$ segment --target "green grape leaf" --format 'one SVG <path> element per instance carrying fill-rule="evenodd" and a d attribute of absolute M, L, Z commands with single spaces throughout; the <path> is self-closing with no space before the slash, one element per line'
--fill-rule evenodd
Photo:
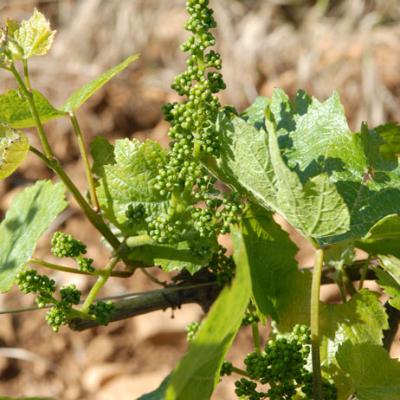
<path fill-rule="evenodd" d="M 5 292 L 10 289 L 14 281 L 16 275 L 19 271 L 31 257 L 35 249 L 37 242 L 42 235 L 49 227 L 59 213 L 63 211 L 66 206 L 64 186 L 60 183 L 54 184 L 49 181 L 38 181 L 36 184 L 23 190 L 13 201 L 4 218 L 0 225 L 0 292 Z"/>
<path fill-rule="evenodd" d="M 400 284 L 400 259 L 396 257 L 388 255 L 380 255 L 378 258 L 380 262 L 381 267 L 386 271 Z"/>
<path fill-rule="evenodd" d="M 0 124 L 0 179 L 4 179 L 13 173 L 24 160 L 29 150 L 29 143 L 28 139 L 24 133 L 20 131 L 16 131 Z"/>
<path fill-rule="evenodd" d="M 299 93 L 294 104 L 290 103 L 287 97 L 281 90 L 277 89 L 277 95 L 273 95 L 270 107 L 277 125 L 280 147 L 284 149 L 284 154 L 290 168 L 296 171 L 303 183 L 313 177 L 326 172 L 345 202 L 350 214 L 350 228 L 346 233 L 318 240 L 321 244 L 330 243 L 361 237 L 378 221 L 387 215 L 400 212 L 400 170 L 397 159 L 385 160 L 381 154 L 385 139 L 380 136 L 385 129 L 368 130 L 364 124 L 360 133 L 352 133 L 347 124 L 343 108 L 336 92 L 324 102 L 309 97 L 299 102 Z"/>
<path fill-rule="evenodd" d="M 385 217 L 378 221 L 361 240 L 357 241 L 357 246 L 372 255 L 393 255 L 400 258 L 400 248 L 399 244 L 400 240 L 400 216 L 396 214 L 392 214 Z"/>
<path fill-rule="evenodd" d="M 103 136 L 96 136 L 90 144 L 90 151 L 92 155 L 93 160 L 92 171 L 99 177 L 104 175 L 104 166 L 106 165 L 115 164 L 114 146 L 107 141 Z"/>
<path fill-rule="evenodd" d="M 135 54 L 128 57 L 121 63 L 105 72 L 101 75 L 85 85 L 73 93 L 66 101 L 62 107 L 63 110 L 67 112 L 71 112 L 75 111 L 91 97 L 94 93 L 100 89 L 114 77 L 125 69 L 133 62 L 139 58 L 139 54 Z"/>
<path fill-rule="evenodd" d="M 29 128 L 37 126 L 32 116 L 28 101 L 22 96 L 18 90 L 10 90 L 0 96 L 0 122 L 16 129 L 25 128 Z M 33 96 L 38 112 L 40 119 L 43 124 L 50 120 L 58 118 L 64 117 L 65 113 L 54 108 L 40 92 L 33 90 Z"/>
<path fill-rule="evenodd" d="M 293 273 L 297 271 L 297 264 L 294 258 L 298 250 L 295 244 L 290 240 L 288 235 L 273 219 L 271 213 L 259 207 L 253 206 L 247 210 L 242 219 L 241 224 L 241 239 L 246 250 L 247 260 L 250 270 L 251 275 L 252 291 L 255 302 L 258 308 L 264 315 L 269 316 L 276 320 L 278 319 L 277 302 L 277 298 L 286 288 L 287 284 L 286 280 L 290 278 Z"/>
<path fill-rule="evenodd" d="M 374 131 L 382 138 L 384 142 L 380 146 L 380 151 L 382 155 L 386 158 L 390 158 L 394 155 L 400 154 L 400 125 L 396 123 L 388 123 L 374 128 Z"/>
<path fill-rule="evenodd" d="M 126 212 L 129 205 L 143 204 L 149 215 L 156 211 L 167 209 L 168 202 L 166 196 L 161 196 L 158 191 L 152 189 L 152 183 L 158 174 L 161 167 L 165 164 L 166 156 L 166 151 L 162 149 L 158 143 L 153 141 L 149 141 L 141 142 L 137 140 L 122 139 L 116 141 L 114 151 L 115 163 L 102 166 L 104 173 L 100 172 L 100 184 L 97 190 L 98 198 L 102 209 L 107 218 L 114 224 L 120 227 L 127 221 Z"/>
<path fill-rule="evenodd" d="M 292 125 L 285 130 L 293 143 L 287 153 L 290 164 L 297 164 L 301 171 L 306 171 L 306 175 L 310 175 L 312 168 L 336 176 L 342 176 L 341 166 L 347 172 L 361 176 L 366 170 L 366 159 L 360 137 L 352 133 L 348 125 L 340 99 L 337 93 L 333 93 L 326 101 L 321 103 L 313 97 L 301 114 L 293 107 L 291 111 L 282 112 L 283 105 L 287 102 L 278 103 L 275 107 L 277 111 L 273 116 L 287 122 L 285 126 L 289 127 L 288 119 L 291 121 Z"/>
<path fill-rule="evenodd" d="M 212 251 L 208 252 L 203 256 L 196 256 L 191 247 L 191 243 L 187 241 L 183 241 L 172 245 L 162 244 L 146 245 L 130 249 L 128 257 L 131 260 L 137 262 L 141 262 L 148 266 L 160 266 L 164 271 L 168 272 L 185 269 L 192 274 L 198 271 L 203 267 L 207 265 L 211 259 Z M 199 239 L 196 244 L 199 244 L 199 240 L 206 248 L 216 248 L 216 243 L 200 238 Z"/>
<path fill-rule="evenodd" d="M 159 387 L 155 390 L 149 393 L 143 395 L 139 398 L 136 400 L 164 400 L 165 398 L 165 393 L 167 388 L 170 381 L 170 376 L 172 375 L 168 375 L 161 383 Z"/>
<path fill-rule="evenodd" d="M 370 130 L 364 125 L 360 133 L 352 133 L 349 128 L 337 93 L 322 103 L 302 92 L 298 93 L 293 104 L 282 90 L 276 89 L 273 94 L 267 112 L 273 114 L 264 120 L 268 133 L 264 131 L 262 124 L 256 119 L 256 110 L 244 117 L 251 121 L 257 128 L 236 117 L 222 120 L 220 124 L 221 145 L 221 158 L 218 165 L 225 179 L 251 196 L 261 205 L 279 213 L 306 236 L 314 238 L 320 244 L 332 244 L 343 241 L 349 241 L 363 237 L 374 224 L 387 215 L 400 213 L 400 167 L 395 157 L 384 158 L 385 132 L 388 142 L 396 137 L 397 128 L 390 126 Z M 321 211 L 311 215 L 314 209 Z M 263 105 L 269 102 L 264 98 Z"/>
<path fill-rule="evenodd" d="M 323 238 L 345 233 L 349 228 L 350 217 L 345 203 L 330 180 L 328 174 L 322 174 L 312 178 L 303 186 L 297 174 L 287 167 L 281 155 L 273 123 L 266 121 L 269 135 L 262 129 L 258 130 L 236 116 L 229 121 L 221 122 L 222 145 L 220 166 L 226 176 L 236 182 L 247 192 L 252 195 L 261 206 L 275 211 L 281 215 L 292 225 L 309 238 Z"/>
<path fill-rule="evenodd" d="M 219 379 L 219 372 L 224 359 L 240 327 L 243 316 L 249 302 L 251 289 L 250 276 L 245 249 L 236 229 L 233 233 L 235 245 L 234 258 L 237 266 L 236 275 L 231 284 L 225 287 L 211 308 L 207 316 L 201 325 L 195 338 L 191 343 L 187 353 L 172 373 L 170 382 L 165 396 L 166 400 L 184 399 L 199 400 L 209 399 Z"/>
<path fill-rule="evenodd" d="M 334 268 L 338 271 L 342 269 L 344 265 L 351 265 L 355 258 L 356 254 L 353 241 L 344 241 L 330 246 L 324 251 L 324 261 L 326 266 L 329 267 Z"/>
<path fill-rule="evenodd" d="M 378 279 L 377 282 L 391 298 L 389 299 L 389 303 L 396 309 L 400 310 L 400 283 L 394 279 L 392 275 L 389 272 L 378 269 L 374 269 Z"/>
<path fill-rule="evenodd" d="M 248 124 L 249 124 L 257 128 L 261 128 L 264 127 L 265 116 L 265 112 L 271 101 L 266 97 L 258 96 L 255 100 L 252 105 L 251 105 L 241 114 L 242 118 L 246 120 Z"/>
<path fill-rule="evenodd" d="M 41 56 L 47 54 L 51 47 L 56 31 L 51 30 L 49 22 L 42 13 L 35 9 L 33 14 L 29 20 L 24 20 L 19 24 L 14 21 L 8 22 L 9 44 L 9 48 L 12 53 L 14 60 L 19 59 L 27 59 L 34 56 Z"/>
<path fill-rule="evenodd" d="M 369 343 L 357 344 L 346 342 L 339 349 L 337 356 L 337 360 L 340 367 L 347 375 L 352 384 L 352 390 L 359 400 L 399 400 L 400 396 L 400 362 L 390 358 L 389 354 L 380 346 Z"/>

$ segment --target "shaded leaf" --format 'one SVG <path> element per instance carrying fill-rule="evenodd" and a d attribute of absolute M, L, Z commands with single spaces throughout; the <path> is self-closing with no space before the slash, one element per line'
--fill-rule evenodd
<path fill-rule="evenodd" d="M 337 354 L 337 360 L 341 369 L 346 373 L 352 383 L 353 391 L 359 400 L 399 400 L 400 396 L 400 362 L 390 358 L 389 354 L 380 346 L 368 343 L 358 344 L 353 344 L 346 341 L 340 348 Z"/>
<path fill-rule="evenodd" d="M 290 170 L 286 165 L 281 155 L 273 122 L 267 121 L 268 134 L 262 129 L 258 130 L 236 116 L 231 120 L 221 124 L 222 143 L 220 166 L 226 176 L 234 182 L 238 183 L 247 193 L 251 194 L 260 205 L 279 213 L 292 225 L 309 238 L 322 238 L 336 235 L 346 232 L 349 227 L 349 215 L 346 205 L 326 174 L 319 175 L 311 179 L 303 186 L 296 173 Z"/>
<path fill-rule="evenodd" d="M 265 121 L 265 112 L 271 101 L 266 97 L 258 96 L 255 100 L 242 114 L 242 118 L 246 120 L 248 124 L 249 124 L 257 128 L 265 127 L 264 123 Z"/>
<path fill-rule="evenodd" d="M 207 265 L 211 259 L 212 252 L 206 252 L 203 256 L 199 256 L 194 253 L 190 242 L 186 241 L 182 241 L 172 245 L 164 244 L 145 245 L 129 250 L 129 259 L 133 261 L 139 261 L 148 266 L 160 266 L 165 272 L 170 272 L 177 270 L 187 269 L 192 275 L 203 267 Z M 210 248 L 215 247 L 216 243 L 211 242 L 209 243 L 204 239 L 200 239 L 204 244 L 209 246 Z"/>
<path fill-rule="evenodd" d="M 297 264 L 294 258 L 298 250 L 295 244 L 290 240 L 288 235 L 273 219 L 271 214 L 264 209 L 258 207 L 252 206 L 244 215 L 241 222 L 241 233 L 243 245 L 246 249 L 247 262 L 250 268 L 253 297 L 258 308 L 265 316 L 272 316 L 275 320 L 279 319 L 277 308 L 277 298 L 282 296 L 287 287 L 287 280 L 290 280 L 293 273 L 297 271 Z"/>
<path fill-rule="evenodd" d="M 392 214 L 385 217 L 378 221 L 361 240 L 357 242 L 357 247 L 358 247 L 373 255 L 393 255 L 400 258 L 400 216 L 396 214 Z"/>
<path fill-rule="evenodd" d="M 51 30 L 49 22 L 42 13 L 35 9 L 33 14 L 29 20 L 24 20 L 19 24 L 12 21 L 8 25 L 10 38 L 9 39 L 9 47 L 12 53 L 14 59 L 27 59 L 31 57 L 45 55 L 50 50 L 56 31 Z"/>
<path fill-rule="evenodd" d="M 20 131 L 16 131 L 0 124 L 0 179 L 3 179 L 12 174 L 24 160 L 29 150 L 29 143 L 28 139 L 24 133 Z"/>
<path fill-rule="evenodd" d="M 400 153 L 400 125 L 397 123 L 387 123 L 374 128 L 374 131 L 382 138 L 384 142 L 380 145 L 380 151 L 384 157 L 388 158 L 392 156 Z"/>
<path fill-rule="evenodd" d="M 115 76 L 121 72 L 129 66 L 133 62 L 138 59 L 139 55 L 135 54 L 127 58 L 121 63 L 105 72 L 101 75 L 85 85 L 73 93 L 66 101 L 62 107 L 63 110 L 67 112 L 71 112 L 75 111 L 83 104 L 97 91 L 101 88 L 109 81 Z"/>
<path fill-rule="evenodd" d="M 231 285 L 225 287 L 213 305 L 191 344 L 187 353 L 172 373 L 170 382 L 165 396 L 166 400 L 184 399 L 199 400 L 209 399 L 219 379 L 219 372 L 224 359 L 234 339 L 239 328 L 250 297 L 250 277 L 245 250 L 237 230 L 234 235 L 235 249 L 234 257 L 237 266 L 236 275 Z"/>
<path fill-rule="evenodd" d="M 8 291 L 11 287 L 18 272 L 31 257 L 35 249 L 38 240 L 57 216 L 66 206 L 64 187 L 62 184 L 54 184 L 49 181 L 39 181 L 34 185 L 27 188 L 15 197 L 3 220 L 0 225 L 0 292 Z"/>
<path fill-rule="evenodd" d="M 103 176 L 104 172 L 104 165 L 110 165 L 115 164 L 114 146 L 107 141 L 103 136 L 96 136 L 90 144 L 90 151 L 92 155 L 93 161 L 92 171 L 99 176 Z"/>
<path fill-rule="evenodd" d="M 6 124 L 12 128 L 29 128 L 37 126 L 32 116 L 28 101 L 20 94 L 18 90 L 10 90 L 0 96 L 0 123 Z M 43 124 L 50 120 L 58 118 L 64 117 L 65 113 L 54 108 L 40 92 L 33 90 L 33 96 L 38 112 L 40 119 Z"/>
<path fill-rule="evenodd" d="M 100 153 L 96 155 L 95 167 L 99 166 L 99 162 L 102 168 L 104 168 L 104 173 L 101 173 L 101 168 L 97 169 L 100 176 L 100 185 L 97 189 L 98 198 L 102 209 L 108 219 L 119 227 L 127 220 L 126 213 L 129 205 L 134 205 L 143 204 L 149 215 L 166 207 L 168 203 L 166 196 L 160 196 L 159 192 L 153 189 L 152 184 L 162 166 L 165 164 L 166 157 L 166 153 L 157 142 L 151 141 L 147 141 L 143 143 L 137 140 L 122 139 L 116 141 L 114 150 L 115 164 L 102 165 L 104 158 L 100 163 L 99 159 Z M 109 150 L 105 150 L 106 147 L 103 141 L 102 150 L 106 155 Z"/>
<path fill-rule="evenodd" d="M 395 308 L 400 309 L 400 283 L 395 280 L 391 274 L 385 271 L 376 268 L 375 272 L 378 278 L 377 282 L 391 298 L 389 299 L 389 303 Z"/>

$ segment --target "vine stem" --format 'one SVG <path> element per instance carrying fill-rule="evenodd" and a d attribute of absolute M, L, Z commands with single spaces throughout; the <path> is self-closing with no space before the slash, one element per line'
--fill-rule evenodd
<path fill-rule="evenodd" d="M 320 353 L 319 319 L 320 297 L 320 290 L 324 253 L 322 249 L 317 249 L 315 255 L 314 267 L 313 271 L 311 293 L 311 306 L 310 313 L 311 319 L 310 323 L 311 333 L 312 361 L 313 385 L 313 400 L 323 400 L 322 395 L 322 381 L 321 376 Z"/>
<path fill-rule="evenodd" d="M 77 140 L 80 152 L 84 165 L 87 180 L 91 202 L 94 209 L 97 213 L 100 209 L 100 207 L 96 192 L 94 179 L 91 171 L 91 167 L 88 155 L 87 148 L 85 141 L 75 113 L 71 112 L 69 115 Z"/>
<path fill-rule="evenodd" d="M 249 377 L 248 373 L 242 369 L 232 366 L 232 372 L 236 373 L 237 374 L 241 375 L 245 377 Z"/>
<path fill-rule="evenodd" d="M 105 284 L 110 276 L 114 268 L 120 259 L 119 256 L 113 256 L 108 263 L 104 270 L 104 274 L 98 277 L 97 281 L 92 287 L 80 310 L 83 314 L 87 314 L 89 310 L 90 305 L 95 301 L 98 294 L 101 289 Z"/>
<path fill-rule="evenodd" d="M 14 64 L 11 64 L 10 70 L 17 82 L 25 97 L 28 102 L 31 113 L 35 121 L 35 123 L 39 136 L 43 149 L 44 153 L 48 159 L 53 159 L 54 155 L 52 150 L 47 139 L 47 137 L 44 131 L 43 126 L 40 120 L 39 114 L 35 103 L 31 89 L 27 87 L 23 80 L 21 76 L 16 69 Z M 24 71 L 26 75 L 28 73 L 27 69 L 27 65 L 24 65 Z M 29 82 L 29 76 L 24 78 Z"/>
<path fill-rule="evenodd" d="M 38 150 L 31 146 L 30 145 L 30 150 L 45 162 L 58 176 L 67 188 L 72 194 L 79 205 L 91 223 L 104 237 L 115 250 L 119 250 L 121 245 L 120 241 L 118 239 L 111 231 L 100 216 L 92 209 L 73 182 L 65 172 L 58 160 L 56 159 L 48 141 L 37 109 L 31 89 L 27 87 L 21 76 L 16 69 L 13 63 L 10 68 L 10 69 L 18 84 L 29 104 L 30 110 L 35 122 L 36 127 L 41 141 L 44 152 L 44 154 Z M 24 67 L 25 78 L 29 83 L 29 76 L 27 67 L 27 63 Z"/>
<path fill-rule="evenodd" d="M 258 324 L 259 323 L 256 322 L 252 323 L 252 330 L 253 342 L 255 350 L 257 353 L 261 353 L 260 342 L 260 337 L 258 328 Z"/>
<path fill-rule="evenodd" d="M 92 276 L 102 276 L 106 274 L 106 270 L 98 269 L 92 272 L 82 271 L 78 269 L 62 265 L 51 263 L 44 260 L 33 258 L 28 261 L 28 263 L 44 267 L 49 269 L 58 271 L 78 274 Z M 114 277 L 125 278 L 132 276 L 133 272 L 127 271 L 112 271 L 110 276 Z"/>
<path fill-rule="evenodd" d="M 47 166 L 55 172 L 73 196 L 92 225 L 101 233 L 110 245 L 116 250 L 120 249 L 121 244 L 117 237 L 110 230 L 103 220 L 101 216 L 92 209 L 78 189 L 65 172 L 58 160 L 54 159 L 50 160 L 42 153 L 37 149 L 30 145 L 30 151 L 40 158 Z"/>

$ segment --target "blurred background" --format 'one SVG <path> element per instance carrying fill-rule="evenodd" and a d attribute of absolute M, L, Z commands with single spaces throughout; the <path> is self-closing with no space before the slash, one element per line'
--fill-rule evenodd
<path fill-rule="evenodd" d="M 292 96 L 300 87 L 322 100 L 334 90 L 338 91 L 345 106 L 351 128 L 356 131 L 364 120 L 373 126 L 383 122 L 400 120 L 400 0 L 321 0 L 317 1 L 275 0 L 211 0 L 218 24 L 217 42 L 224 61 L 223 71 L 228 89 L 221 94 L 222 101 L 243 110 L 258 94 L 270 96 L 273 87 L 282 87 Z M 111 140 L 121 137 L 153 138 L 167 146 L 168 125 L 162 120 L 160 105 L 177 97 L 169 87 L 173 77 L 185 67 L 185 57 L 178 50 L 187 35 L 182 27 L 187 17 L 183 0 L 0 0 L 1 20 L 28 18 L 35 7 L 44 12 L 58 32 L 50 55 L 31 60 L 32 85 L 43 92 L 56 106 L 61 105 L 72 91 L 132 53 L 140 52 L 141 59 L 116 78 L 86 104 L 78 114 L 83 130 L 89 141 L 96 135 L 103 135 Z M 159 312 L 81 333 L 72 332 L 65 328 L 57 335 L 45 324 L 43 311 L 13 315 L 0 315 L 0 396 L 47 396 L 62 400 L 109 400 L 118 395 L 119 400 L 133 399 L 157 386 L 186 350 L 185 325 L 202 317 L 200 308 L 193 305 L 174 311 Z M 80 188 L 85 190 L 85 180 L 76 145 L 67 120 L 48 123 L 46 128 L 56 153 Z M 98 236 L 83 221 L 82 215 L 73 204 L 56 222 L 52 229 L 63 229 L 87 243 L 89 255 L 99 267 L 108 253 L 99 245 Z M 29 157 L 17 173 L 0 183 L 0 213 L 2 217 L 16 193 L 39 178 L 48 178 L 52 176 L 35 158 Z M 154 288 L 154 284 L 138 273 L 127 281 L 111 280 L 103 294 L 109 295 Z M 34 299 L 14 292 L 0 296 L 0 308 L 30 306 Z M 250 349 L 250 332 L 243 330 L 238 337 L 238 344 L 229 358 L 238 359 Z M 90 282 L 88 278 L 57 273 L 53 277 L 60 283 L 74 283 L 83 290 L 87 290 Z M 228 400 L 234 398 L 232 380 L 226 379 L 218 388 L 213 399 Z M 5 72 L 0 72 L 0 92 L 15 86 Z M 38 247 L 37 254 L 50 261 L 47 236 Z M 307 248 L 299 254 L 299 263 L 309 265 Z M 36 144 L 36 139 L 32 132 L 29 139 Z"/>

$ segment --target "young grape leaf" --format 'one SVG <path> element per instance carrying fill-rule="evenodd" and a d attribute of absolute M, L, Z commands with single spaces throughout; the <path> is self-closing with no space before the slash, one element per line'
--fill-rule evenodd
<path fill-rule="evenodd" d="M 388 123 L 374 128 L 374 131 L 383 139 L 383 143 L 380 146 L 380 151 L 384 158 L 390 158 L 394 155 L 398 155 L 400 152 L 400 125 L 396 123 Z"/>
<path fill-rule="evenodd" d="M 357 241 L 357 246 L 372 255 L 393 255 L 400 258 L 400 248 L 399 244 L 400 238 L 400 216 L 396 214 L 392 214 L 385 217 L 378 221 L 361 240 Z"/>
<path fill-rule="evenodd" d="M 375 271 L 378 279 L 377 281 L 380 286 L 384 289 L 385 293 L 390 296 L 389 303 L 391 305 L 396 309 L 400 310 L 400 283 L 394 279 L 392 275 L 388 272 L 377 268 Z"/>
<path fill-rule="evenodd" d="M 36 127 L 36 124 L 31 112 L 28 101 L 22 96 L 18 90 L 10 90 L 0 96 L 0 122 L 16 129 Z M 54 108 L 40 92 L 33 90 L 33 96 L 38 112 L 40 119 L 43 124 L 50 120 L 58 118 L 64 117 L 65 113 Z"/>
<path fill-rule="evenodd" d="M 380 262 L 381 267 L 387 272 L 400 284 L 400 259 L 393 256 L 387 255 L 380 255 L 378 258 Z"/>
<path fill-rule="evenodd" d="M 164 271 L 169 272 L 186 269 L 189 273 L 193 274 L 208 264 L 211 259 L 212 251 L 207 252 L 201 256 L 194 253 L 190 242 L 186 241 L 182 241 L 172 245 L 162 244 L 146 245 L 134 248 L 129 250 L 128 258 L 135 262 L 141 262 L 148 266 L 160 266 Z M 203 243 L 206 247 L 211 249 L 216 247 L 216 243 L 199 238 L 198 242 Z"/>
<path fill-rule="evenodd" d="M 249 266 L 251 275 L 252 291 L 256 305 L 261 312 L 267 316 L 271 316 L 275 320 L 279 319 L 277 308 L 277 297 L 281 296 L 287 285 L 287 280 L 291 278 L 292 274 L 297 271 L 297 264 L 294 258 L 298 250 L 295 244 L 290 240 L 288 235 L 273 219 L 271 213 L 264 209 L 255 206 L 251 206 L 244 215 L 241 222 L 241 239 L 246 250 L 247 262 Z"/>
<path fill-rule="evenodd" d="M 264 127 L 265 117 L 265 112 L 271 101 L 266 97 L 258 96 L 255 100 L 252 105 L 247 108 L 241 115 L 243 119 L 247 121 L 247 123 L 257 128 L 258 129 Z"/>
<path fill-rule="evenodd" d="M 9 37 L 8 41 L 9 48 L 12 53 L 14 60 L 21 59 L 27 59 L 31 57 L 45 55 L 50 50 L 56 31 L 51 30 L 49 22 L 42 13 L 35 9 L 33 14 L 29 20 L 24 20 L 20 23 L 13 21 L 8 23 L 8 31 Z"/>
<path fill-rule="evenodd" d="M 234 256 L 237 268 L 235 277 L 230 285 L 225 287 L 213 305 L 201 326 L 195 338 L 191 343 L 187 353 L 172 373 L 166 394 L 165 399 L 170 400 L 186 399 L 197 400 L 209 399 L 219 379 L 219 372 L 225 356 L 231 345 L 241 324 L 242 319 L 250 298 L 250 274 L 244 247 L 240 238 L 234 239 L 238 246 L 235 250 Z M 239 231 L 233 231 L 233 237 L 239 235 Z"/>
<path fill-rule="evenodd" d="M 222 144 L 220 165 L 225 175 L 236 182 L 256 199 L 259 204 L 280 214 L 292 225 L 309 238 L 324 238 L 344 233 L 348 230 L 350 219 L 346 205 L 327 175 L 321 174 L 311 179 L 303 186 L 296 173 L 289 169 L 282 158 L 273 122 L 267 120 L 268 135 L 263 129 L 258 130 L 236 116 L 229 121 L 222 122 Z"/>
<path fill-rule="evenodd" d="M 107 165 L 115 164 L 114 146 L 107 141 L 103 136 L 96 136 L 90 144 L 90 151 L 92 155 L 93 161 L 92 170 L 96 175 L 100 177 L 104 175 L 104 166 Z"/>
<path fill-rule="evenodd" d="M 83 104 L 97 91 L 101 88 L 109 81 L 115 76 L 121 72 L 129 66 L 133 62 L 138 59 L 139 55 L 135 54 L 127 58 L 121 63 L 105 72 L 101 75 L 85 85 L 73 93 L 66 101 L 62 107 L 63 110 L 67 112 L 71 112 L 75 111 Z"/>
<path fill-rule="evenodd" d="M 99 167 L 100 180 L 100 184 L 97 190 L 98 198 L 102 209 L 108 219 L 117 226 L 121 226 L 127 220 L 126 213 L 129 205 L 143 204 L 149 215 L 153 212 L 162 210 L 166 208 L 168 203 L 166 196 L 161 196 L 158 191 L 152 189 L 152 182 L 157 176 L 160 169 L 165 163 L 166 157 L 166 153 L 157 142 L 151 141 L 141 142 L 137 140 L 122 139 L 116 141 L 114 151 L 115 163 L 102 166 L 104 174 Z M 99 152 L 95 157 L 100 157 Z M 111 162 L 114 160 L 109 155 Z M 99 166 L 99 158 L 97 164 Z"/>
<path fill-rule="evenodd" d="M 5 292 L 10 289 L 14 281 L 16 275 L 33 254 L 37 242 L 42 235 L 61 211 L 63 211 L 66 206 L 64 186 L 61 183 L 55 184 L 49 181 L 38 181 L 36 184 L 23 190 L 13 201 L 4 218 L 0 225 L 0 292 Z"/>
<path fill-rule="evenodd" d="M 381 146 L 387 142 L 379 135 L 386 129 L 369 130 L 364 126 L 360 133 L 351 133 L 338 97 L 335 93 L 329 99 L 322 103 L 302 92 L 298 93 L 293 104 L 282 90 L 275 90 L 268 109 L 273 115 L 264 121 L 272 120 L 268 127 L 268 134 L 235 117 L 230 122 L 224 121 L 220 124 L 222 145 L 219 167 L 229 179 L 255 198 L 259 204 L 280 213 L 306 236 L 312 237 L 321 244 L 333 244 L 341 241 L 358 239 L 365 235 L 375 223 L 387 215 L 400 213 L 400 167 L 396 158 L 384 159 Z M 303 212 L 311 206 L 314 210 L 318 200 L 322 202 L 322 219 L 315 215 L 308 221 L 309 215 Z M 270 151 L 275 141 L 271 140 L 271 127 L 275 130 L 279 145 L 276 150 L 273 165 Z M 337 206 L 338 229 L 334 230 L 335 203 Z M 278 202 L 277 194 L 278 187 L 283 193 Z M 333 204 L 329 202 L 330 192 L 335 200 Z M 350 223 L 347 230 L 344 229 L 349 217 Z M 306 196 L 307 189 L 315 194 Z M 302 206 L 305 198 L 309 206 Z M 298 190 L 303 187 L 302 193 Z M 345 207 L 349 216 L 346 216 Z"/>
<path fill-rule="evenodd" d="M 352 392 L 356 395 L 358 400 L 399 400 L 400 396 L 400 362 L 390 358 L 389 354 L 380 346 L 369 343 L 357 344 L 347 342 L 340 346 L 336 357 L 340 368 L 346 373 L 352 384 Z"/>
<path fill-rule="evenodd" d="M 28 139 L 24 133 L 20 131 L 16 131 L 0 124 L 0 179 L 3 179 L 12 174 L 24 160 L 29 150 L 29 143 Z"/>

